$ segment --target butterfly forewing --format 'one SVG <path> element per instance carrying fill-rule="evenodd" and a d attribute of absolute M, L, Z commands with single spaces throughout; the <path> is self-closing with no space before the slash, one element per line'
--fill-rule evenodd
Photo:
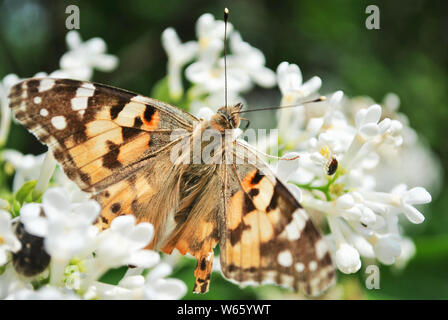
<path fill-rule="evenodd" d="M 65 173 L 85 191 L 100 191 L 118 180 L 113 175 L 119 172 L 121 180 L 138 168 L 137 163 L 155 153 L 169 141 L 170 132 L 176 128 L 190 129 L 196 119 L 185 112 L 156 100 L 144 97 L 122 90 L 98 84 L 64 79 L 43 78 L 27 80 L 13 87 L 10 94 L 11 104 L 15 117 L 52 150 L 56 159 L 61 162 Z"/>

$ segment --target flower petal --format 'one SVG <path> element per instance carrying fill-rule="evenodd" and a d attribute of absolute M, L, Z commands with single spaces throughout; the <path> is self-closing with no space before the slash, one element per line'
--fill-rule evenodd
<path fill-rule="evenodd" d="M 425 219 L 425 217 L 416 209 L 412 206 L 407 204 L 403 204 L 402 208 L 404 213 L 410 222 L 415 223 L 413 224 L 418 224 L 422 223 Z"/>
<path fill-rule="evenodd" d="M 407 203 L 412 205 L 417 204 L 424 204 L 432 202 L 432 198 L 425 188 L 421 187 L 416 187 L 407 191 L 403 196 L 403 200 Z"/>

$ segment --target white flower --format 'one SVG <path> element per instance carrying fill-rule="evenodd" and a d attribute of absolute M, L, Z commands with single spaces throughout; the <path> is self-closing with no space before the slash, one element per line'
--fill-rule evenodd
<path fill-rule="evenodd" d="M 304 83 L 302 83 L 303 80 L 301 71 L 299 67 L 295 64 L 290 64 L 287 62 L 281 62 L 277 68 L 277 82 L 283 97 L 282 100 L 282 105 L 288 105 L 296 103 L 300 99 L 304 98 L 316 92 L 320 88 L 322 83 L 320 78 L 316 76 Z"/>
<path fill-rule="evenodd" d="M 407 190 L 407 185 L 401 184 L 392 190 L 391 193 L 397 195 L 401 196 L 400 203 L 398 207 L 406 216 L 412 223 L 422 223 L 424 220 L 424 216 L 413 206 L 415 205 L 431 203 L 432 199 L 431 195 L 422 187 L 417 187 Z"/>
<path fill-rule="evenodd" d="M 69 179 L 62 169 L 59 167 L 57 167 L 54 173 L 53 178 L 56 185 L 59 186 L 63 187 L 69 195 L 70 199 L 74 202 L 82 202 L 88 199 L 91 196 L 87 193 L 82 191 L 76 183 Z"/>
<path fill-rule="evenodd" d="M 26 289 L 32 290 L 32 285 L 28 282 L 23 280 L 23 278 L 18 277 L 11 263 L 4 266 L 4 271 L 0 275 L 0 299 L 5 299 L 13 293 L 19 290 Z"/>
<path fill-rule="evenodd" d="M 355 118 L 356 127 L 357 131 L 346 153 L 340 162 L 341 166 L 347 168 L 353 166 L 353 162 L 360 163 L 376 146 L 375 138 L 379 135 L 387 132 L 392 124 L 390 119 L 386 118 L 379 122 L 382 111 L 379 105 L 374 104 L 368 108 L 359 110 L 356 115 Z M 395 131 L 388 131 L 391 133 Z"/>
<path fill-rule="evenodd" d="M 378 135 L 381 131 L 385 131 L 389 128 L 390 124 L 390 119 L 384 119 L 381 123 L 377 123 L 380 119 L 382 111 L 381 107 L 376 104 L 371 106 L 367 109 L 361 109 L 356 115 L 355 119 L 356 127 L 360 133 L 368 137 Z"/>
<path fill-rule="evenodd" d="M 199 17 L 196 23 L 196 35 L 198 40 L 199 46 L 199 60 L 213 60 L 217 59 L 218 55 L 222 51 L 224 44 L 224 21 L 214 19 L 213 15 L 206 13 Z M 230 35 L 232 31 L 233 27 L 231 23 L 228 23 L 227 28 L 227 34 Z"/>
<path fill-rule="evenodd" d="M 363 192 L 364 197 L 372 202 L 377 202 L 388 206 L 392 210 L 398 213 L 404 213 L 408 220 L 416 224 L 424 222 L 424 216 L 413 205 L 426 204 L 432 201 L 432 197 L 423 187 L 416 187 L 408 190 L 406 185 L 400 184 L 393 189 L 391 193 L 377 192 Z"/>
<path fill-rule="evenodd" d="M 152 270 L 147 276 L 144 288 L 144 296 L 146 299 L 157 300 L 176 300 L 182 298 L 186 294 L 187 288 L 184 282 L 180 280 L 170 278 L 166 279 L 165 277 L 172 273 L 172 267 L 166 263 L 162 263 Z"/>
<path fill-rule="evenodd" d="M 186 75 L 187 79 L 196 85 L 200 86 L 206 93 L 213 94 L 219 92 L 222 94 L 225 84 L 225 66 L 224 59 L 220 57 L 222 51 L 224 46 L 224 21 L 215 21 L 212 15 L 206 14 L 199 18 L 196 27 L 199 46 L 199 59 L 186 69 Z M 275 75 L 273 71 L 265 67 L 265 58 L 262 52 L 243 41 L 239 33 L 235 32 L 232 33 L 232 25 L 228 23 L 228 33 L 230 40 L 230 48 L 232 53 L 227 55 L 227 82 L 228 92 L 233 92 L 236 94 L 247 91 L 252 87 L 254 83 L 264 87 L 272 87 L 275 83 Z"/>
<path fill-rule="evenodd" d="M 35 187 L 35 191 L 41 194 L 45 191 L 50 180 L 56 168 L 57 162 L 52 153 L 49 149 L 45 155 L 45 156 L 39 178 L 37 182 Z"/>
<path fill-rule="evenodd" d="M 50 286 L 45 286 L 35 291 L 31 289 L 21 289 L 14 292 L 5 299 L 9 300 L 79 300 L 80 298 L 75 294 L 71 291 L 63 288 L 58 288 Z"/>
<path fill-rule="evenodd" d="M 44 193 L 41 205 L 34 203 L 25 204 L 21 210 L 21 220 L 24 225 L 26 230 L 31 234 L 44 238 L 44 244 L 46 252 L 51 256 L 51 283 L 56 284 L 62 279 L 65 267 L 73 257 L 85 254 L 85 251 L 91 247 L 98 230 L 93 225 L 101 209 L 98 203 L 92 199 L 81 203 L 72 203 L 65 189 L 61 188 L 51 188 Z M 45 216 L 41 215 L 42 210 Z"/>
<path fill-rule="evenodd" d="M 82 203 L 72 203 L 68 196 L 67 192 L 62 188 L 50 188 L 43 194 L 42 205 L 32 203 L 24 205 L 21 210 L 21 220 L 28 232 L 34 235 L 45 238 L 45 249 L 52 257 L 67 260 L 86 249 L 89 244 L 88 239 L 88 234 L 92 235 L 96 229 L 92 224 L 96 219 L 100 211 L 100 206 L 95 200 L 88 200 Z M 43 210 L 45 216 L 41 217 L 41 210 Z"/>
<path fill-rule="evenodd" d="M 3 79 L 0 83 L 0 117 L 1 115 L 0 124 L 0 146 L 2 146 L 6 141 L 8 135 L 10 124 L 11 116 L 11 112 L 8 103 L 8 98 L 9 92 L 12 86 L 19 82 L 21 80 L 14 74 L 9 74 L 3 78 Z"/>
<path fill-rule="evenodd" d="M 25 182 L 30 180 L 34 180 L 38 178 L 40 174 L 40 170 L 44 159 L 45 154 L 35 156 L 30 154 L 24 155 L 17 151 L 13 150 L 5 150 L 2 154 L 3 158 L 8 162 L 12 164 L 16 171 L 13 182 L 13 191 L 16 192 Z"/>
<path fill-rule="evenodd" d="M 253 47 L 248 43 L 243 41 L 239 32 L 233 32 L 230 38 L 230 47 L 233 53 L 227 57 L 227 61 L 229 68 L 238 68 L 242 70 L 245 70 L 253 82 L 263 87 L 271 87 L 275 85 L 276 81 L 276 77 L 274 72 L 266 67 L 265 66 L 265 58 L 263 53 L 258 49 Z"/>
<path fill-rule="evenodd" d="M 198 111 L 198 112 L 195 113 L 198 119 L 210 120 L 215 113 L 211 108 L 207 107 L 200 107 Z"/>
<path fill-rule="evenodd" d="M 5 200 L 0 198 L 0 210 L 4 209 L 8 209 L 9 207 L 9 203 Z"/>
<path fill-rule="evenodd" d="M 379 237 L 376 241 L 374 248 L 375 253 L 378 260 L 383 263 L 389 265 L 394 263 L 396 258 L 401 255 L 401 245 L 399 236 L 396 234 L 388 234 Z"/>
<path fill-rule="evenodd" d="M 198 51 L 198 43 L 191 41 L 182 44 L 176 32 L 173 28 L 167 28 L 162 34 L 162 44 L 168 56 L 168 77 L 170 92 L 171 96 L 175 99 L 179 99 L 183 93 L 182 79 L 181 75 L 182 67 L 188 62 L 195 57 Z"/>
<path fill-rule="evenodd" d="M 407 238 L 403 238 L 402 240 L 401 238 L 401 252 L 399 256 L 395 258 L 395 262 L 394 266 L 399 269 L 403 269 L 407 264 L 411 258 L 415 255 L 416 251 L 416 249 L 415 245 L 411 239 Z"/>
<path fill-rule="evenodd" d="M 96 239 L 95 250 L 95 258 L 93 259 L 96 271 L 103 272 L 110 268 L 117 267 L 123 265 L 131 265 L 148 268 L 156 264 L 160 258 L 159 254 L 153 251 L 143 249 L 148 245 L 152 239 L 154 231 L 152 225 L 144 222 L 136 225 L 135 217 L 131 215 L 116 217 L 112 222 L 110 228 L 100 233 Z"/>
<path fill-rule="evenodd" d="M 358 251 L 347 243 L 342 243 L 337 250 L 335 254 L 335 261 L 338 269 L 344 273 L 348 274 L 357 272 L 361 266 L 361 262 L 360 257 Z"/>
<path fill-rule="evenodd" d="M 149 272 L 145 279 L 141 274 L 142 268 L 129 269 L 117 285 L 113 285 L 102 283 L 96 281 L 88 288 L 84 298 L 89 299 L 95 298 L 106 299 L 128 299 L 167 300 L 173 300 L 182 298 L 185 295 L 187 288 L 183 281 L 176 279 L 165 278 L 172 272 L 172 267 L 165 263 L 161 263 Z"/>
<path fill-rule="evenodd" d="M 219 91 L 210 93 L 205 99 L 196 99 L 191 102 L 190 107 L 190 112 L 196 116 L 202 108 L 207 108 L 213 112 L 213 115 L 217 110 L 219 108 L 225 104 L 225 95 L 224 91 Z M 238 103 L 243 103 L 241 104 L 246 105 L 245 99 L 240 96 L 237 92 L 233 91 L 227 91 L 227 101 L 228 105 L 234 105 Z"/>
<path fill-rule="evenodd" d="M 288 189 L 294 196 L 298 202 L 302 202 L 302 193 L 300 189 L 297 185 L 287 182 L 290 180 L 292 173 L 296 171 L 299 167 L 299 153 L 294 152 L 284 154 L 282 158 L 278 162 L 276 166 L 273 170 L 278 178 L 283 182 Z"/>
<path fill-rule="evenodd" d="M 11 221 L 11 215 L 7 212 L 0 209 L 0 266 L 4 265 L 8 261 L 8 252 L 16 252 L 21 249 L 21 244 L 15 235 L 13 229 Z"/>
<path fill-rule="evenodd" d="M 290 64 L 287 62 L 281 62 L 277 68 L 277 82 L 282 94 L 282 98 L 281 105 L 292 105 L 315 93 L 321 87 L 321 79 L 318 77 L 314 77 L 302 84 L 303 77 L 300 68 L 295 64 Z M 302 109 L 295 109 L 286 108 L 284 109 L 280 109 L 279 116 L 278 127 L 280 131 L 279 135 L 283 139 L 288 136 L 287 132 L 289 128 L 293 128 L 297 126 L 294 120 L 296 117 L 293 116 L 295 112 L 304 110 Z"/>
<path fill-rule="evenodd" d="M 223 92 L 225 85 L 225 73 L 224 62 L 221 58 L 219 61 L 211 61 L 205 60 L 196 62 L 187 67 L 186 74 L 187 79 L 193 83 L 200 86 L 207 93 Z M 227 86 L 229 91 L 236 92 L 242 92 L 250 88 L 251 84 L 250 78 L 247 73 L 239 68 L 234 68 L 228 65 L 227 72 Z"/>
<path fill-rule="evenodd" d="M 100 38 L 93 38 L 85 42 L 83 42 L 78 32 L 73 30 L 67 33 L 66 38 L 67 46 L 69 47 L 69 51 L 62 56 L 60 62 L 60 68 L 71 78 L 83 80 L 88 80 L 92 77 L 93 69 L 95 68 L 101 71 L 110 71 L 116 68 L 119 60 L 114 55 L 106 54 L 107 49 L 104 40 Z"/>

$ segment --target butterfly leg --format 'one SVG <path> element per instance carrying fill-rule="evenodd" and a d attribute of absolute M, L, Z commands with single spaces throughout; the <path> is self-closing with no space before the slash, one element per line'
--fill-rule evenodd
<path fill-rule="evenodd" d="M 246 118 L 240 117 L 240 120 L 242 120 L 246 121 L 246 124 L 243 130 L 243 132 L 247 130 L 250 125 L 250 120 Z"/>
<path fill-rule="evenodd" d="M 205 255 L 200 255 L 197 260 L 197 265 L 194 274 L 196 278 L 193 291 L 195 293 L 204 293 L 208 292 L 209 287 L 214 255 L 213 251 L 212 251 Z"/>

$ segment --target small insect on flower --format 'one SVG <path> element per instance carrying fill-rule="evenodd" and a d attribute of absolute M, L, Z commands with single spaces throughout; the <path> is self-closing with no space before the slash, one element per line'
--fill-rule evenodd
<path fill-rule="evenodd" d="M 50 262 L 50 257 L 44 248 L 44 238 L 32 235 L 26 231 L 24 225 L 20 222 L 16 222 L 14 226 L 14 231 L 22 246 L 20 250 L 12 255 L 12 260 L 14 268 L 17 272 L 25 276 L 30 277 L 35 276 L 45 270 L 48 266 Z"/>
<path fill-rule="evenodd" d="M 337 171 L 338 167 L 338 162 L 336 158 L 334 157 L 333 157 L 329 159 L 329 160 L 326 164 L 326 169 L 327 175 L 332 175 Z"/>

